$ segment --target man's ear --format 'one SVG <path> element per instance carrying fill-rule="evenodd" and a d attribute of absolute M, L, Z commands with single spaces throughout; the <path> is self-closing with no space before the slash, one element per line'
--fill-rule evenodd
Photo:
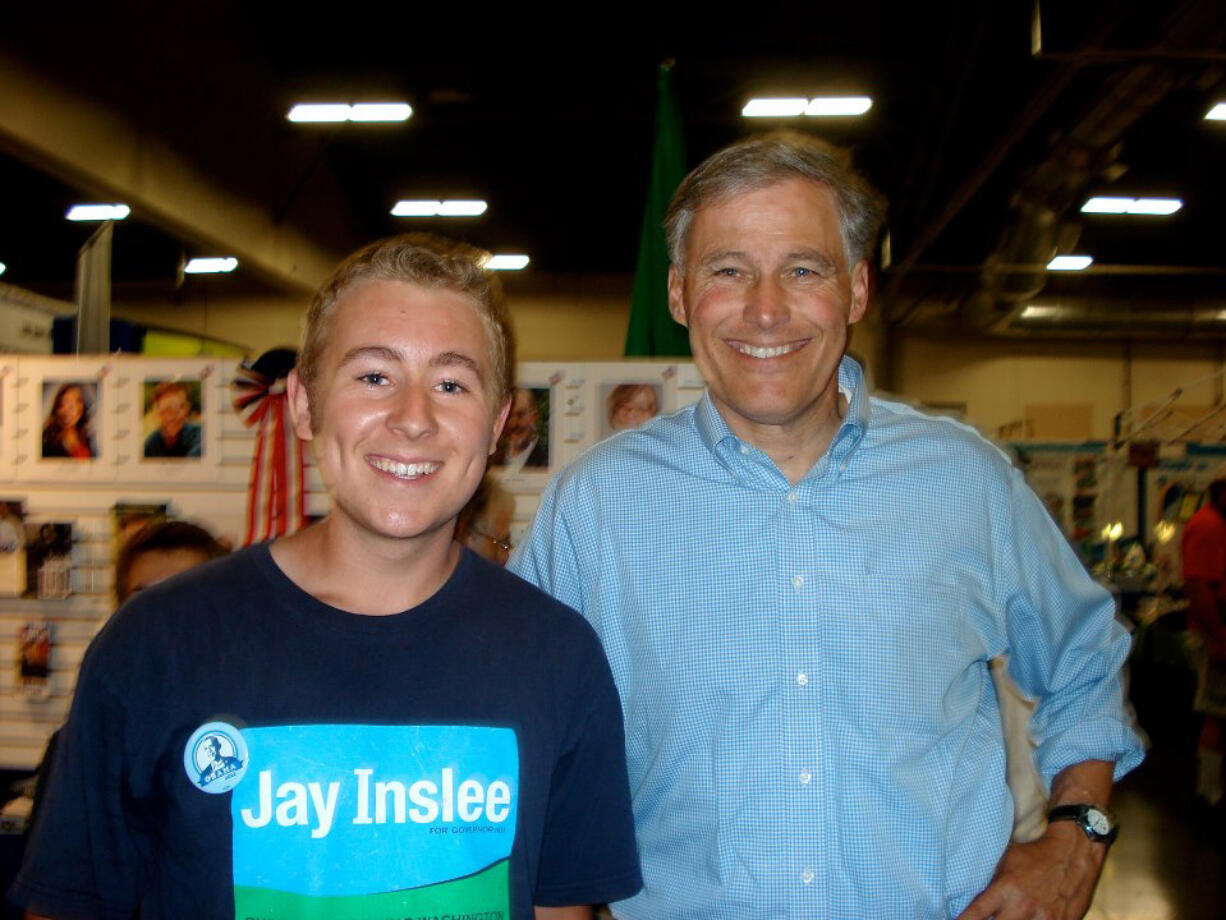
<path fill-rule="evenodd" d="M 494 421 L 490 445 L 488 455 L 493 455 L 497 449 L 498 443 L 510 411 L 514 396 L 513 393 L 505 399 L 503 406 L 498 412 Z"/>
<path fill-rule="evenodd" d="M 683 326 L 687 326 L 684 301 L 684 280 L 682 274 L 675 265 L 670 265 L 668 276 L 668 300 L 670 313 L 674 321 Z"/>
<path fill-rule="evenodd" d="M 297 369 L 292 369 L 289 374 L 286 383 L 287 400 L 293 428 L 298 438 L 305 441 L 313 440 L 313 430 L 311 422 L 310 402 L 306 387 L 300 379 Z"/>
<path fill-rule="evenodd" d="M 862 319 L 866 312 L 869 300 L 870 276 L 869 266 L 867 260 L 861 260 L 853 267 L 851 275 L 851 301 L 848 320 L 849 325 L 857 323 Z"/>

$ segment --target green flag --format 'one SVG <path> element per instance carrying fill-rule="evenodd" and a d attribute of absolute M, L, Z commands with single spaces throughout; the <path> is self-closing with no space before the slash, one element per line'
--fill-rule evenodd
<path fill-rule="evenodd" d="M 672 65 L 670 61 L 660 66 L 658 76 L 658 95 L 652 169 L 644 216 L 632 298 L 629 324 L 624 352 L 626 356 L 687 356 L 691 354 L 686 329 L 673 321 L 668 310 L 667 293 L 668 253 L 662 223 L 669 201 L 685 174 L 685 157 L 680 109 L 672 76 Z"/>

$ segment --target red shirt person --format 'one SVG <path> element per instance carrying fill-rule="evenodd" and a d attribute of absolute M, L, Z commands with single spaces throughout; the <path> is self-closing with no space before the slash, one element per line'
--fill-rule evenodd
<path fill-rule="evenodd" d="M 1223 799 L 1222 768 L 1226 713 L 1226 476 L 1214 480 L 1209 486 L 1207 500 L 1185 526 L 1181 544 L 1185 590 L 1188 601 L 1189 625 L 1204 640 L 1198 663 L 1198 684 L 1195 708 L 1204 713 L 1204 722 L 1198 746 L 1198 771 L 1197 794 L 1213 806 Z"/>

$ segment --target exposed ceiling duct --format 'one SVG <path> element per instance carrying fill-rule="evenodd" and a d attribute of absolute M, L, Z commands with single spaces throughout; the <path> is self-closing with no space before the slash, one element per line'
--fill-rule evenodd
<path fill-rule="evenodd" d="M 995 249 L 983 261 L 978 288 L 963 301 L 959 312 L 964 323 L 981 332 L 1014 333 L 1044 330 L 1054 332 L 1120 336 L 1136 332 L 1183 337 L 1195 329 L 1223 330 L 1221 304 L 1170 312 L 1162 306 L 1108 309 L 1087 307 L 1078 315 L 1076 299 L 1062 303 L 1058 321 L 1015 323 L 1049 283 L 1045 267 L 1054 255 L 1073 250 L 1080 232 L 1079 224 L 1067 216 L 1086 196 L 1091 186 L 1121 175 L 1125 170 L 1118 161 L 1123 137 L 1132 126 L 1189 77 L 1188 59 L 1203 70 L 1204 64 L 1194 52 L 1221 29 L 1222 14 L 1215 4 L 1189 3 L 1170 19 L 1164 35 L 1140 62 L 1105 75 L 1102 93 L 1051 147 L 1047 156 L 1029 172 L 1010 203 L 1010 219 Z M 1082 62 L 1074 55 L 1062 55 L 1073 67 L 1103 59 L 1101 51 L 1088 49 Z"/>

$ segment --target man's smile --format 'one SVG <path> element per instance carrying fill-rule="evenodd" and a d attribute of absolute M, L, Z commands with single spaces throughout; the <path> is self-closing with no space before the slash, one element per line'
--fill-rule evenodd
<path fill-rule="evenodd" d="M 808 344 L 809 339 L 806 339 L 774 346 L 756 346 L 737 341 L 731 341 L 727 343 L 731 348 L 741 354 L 758 359 L 769 359 L 796 352 Z"/>
<path fill-rule="evenodd" d="M 402 479 L 412 480 L 431 474 L 438 470 L 443 464 L 435 462 L 418 462 L 408 463 L 377 456 L 369 456 L 366 461 L 376 469 Z"/>

